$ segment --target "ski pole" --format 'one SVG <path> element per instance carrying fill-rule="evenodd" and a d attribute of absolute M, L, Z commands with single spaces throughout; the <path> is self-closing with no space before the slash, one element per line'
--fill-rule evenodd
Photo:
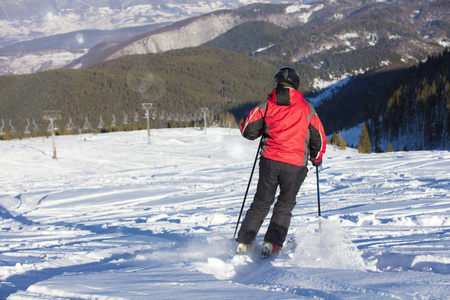
<path fill-rule="evenodd" d="M 239 215 L 234 233 L 233 240 L 235 240 L 236 235 L 240 220 L 244 207 L 247 196 L 251 182 L 256 164 L 259 153 L 261 148 L 262 140 L 261 140 L 259 144 L 258 149 L 256 155 L 251 173 L 247 187 L 244 197 L 243 201 Z"/>
<path fill-rule="evenodd" d="M 318 166 L 316 166 L 316 170 L 317 186 L 317 191 L 318 207 L 318 216 L 321 217 L 321 209 L 320 200 L 319 183 L 319 173 Z"/>
<path fill-rule="evenodd" d="M 318 213 L 319 229 L 319 233 L 322 232 L 321 215 L 320 195 L 319 188 L 319 171 L 318 166 L 316 166 L 316 170 L 317 186 L 317 191 L 318 209 Z M 322 239 L 321 242 L 322 244 Z"/>

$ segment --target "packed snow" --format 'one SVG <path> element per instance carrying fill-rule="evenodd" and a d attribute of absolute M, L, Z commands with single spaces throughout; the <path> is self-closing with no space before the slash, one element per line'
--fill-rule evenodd
<path fill-rule="evenodd" d="M 294 299 L 447 299 L 450 281 L 450 151 L 431 151 L 360 154 L 353 149 L 341 150 L 330 145 L 318 173 L 322 218 L 318 217 L 316 169 L 312 167 L 298 195 L 288 239 L 296 238 L 284 246 L 280 255 L 262 261 L 258 254 L 259 245 L 248 255 L 234 256 L 236 244 L 232 239 L 259 141 L 248 141 L 240 136 L 238 129 L 209 128 L 205 131 L 196 128 L 151 130 L 150 145 L 145 131 L 56 136 L 56 159 L 53 159 L 52 138 L 35 138 L 0 142 L 0 179 L 2 183 L 0 198 L 0 299 Z M 258 177 L 257 167 L 244 210 L 250 206 Z M 268 223 L 269 214 L 256 241 L 261 242 Z"/>

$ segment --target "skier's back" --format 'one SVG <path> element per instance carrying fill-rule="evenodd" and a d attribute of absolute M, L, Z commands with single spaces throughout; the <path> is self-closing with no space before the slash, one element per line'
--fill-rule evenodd
<path fill-rule="evenodd" d="M 244 252 L 248 250 L 255 239 L 258 232 L 274 201 L 277 188 L 279 185 L 280 191 L 268 229 L 265 235 L 265 252 L 277 252 L 282 246 L 286 238 L 293 209 L 296 204 L 296 196 L 307 174 L 307 166 L 309 158 L 315 166 L 321 164 L 326 147 L 326 136 L 321 122 L 312 105 L 303 99 L 303 95 L 297 90 L 299 86 L 299 77 L 295 69 L 288 67 L 283 67 L 275 75 L 276 88 L 268 95 L 268 99 L 253 109 L 240 127 L 241 133 L 245 138 L 253 140 L 262 135 L 262 143 L 258 186 L 253 202 L 245 217 L 238 235 L 238 252 Z"/>

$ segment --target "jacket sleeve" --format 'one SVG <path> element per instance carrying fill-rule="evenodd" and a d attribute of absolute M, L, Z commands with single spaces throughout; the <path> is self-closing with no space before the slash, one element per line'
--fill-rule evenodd
<path fill-rule="evenodd" d="M 261 136 L 263 132 L 264 126 L 264 118 L 267 106 L 267 101 L 266 101 L 254 108 L 248 115 L 244 123 L 240 124 L 240 129 L 241 133 L 246 139 L 253 140 Z"/>
<path fill-rule="evenodd" d="M 323 126 L 317 114 L 314 111 L 314 115 L 311 117 L 309 126 L 310 136 L 309 147 L 310 153 L 310 157 L 312 162 L 317 162 L 321 161 L 326 150 L 326 145 L 327 139 L 324 130 Z"/>

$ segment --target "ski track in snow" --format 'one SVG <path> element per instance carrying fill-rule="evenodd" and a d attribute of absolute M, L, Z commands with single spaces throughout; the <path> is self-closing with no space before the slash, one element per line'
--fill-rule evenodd
<path fill-rule="evenodd" d="M 316 173 L 312 167 L 298 195 L 288 238 L 295 237 L 295 242 L 284 247 L 280 256 L 261 261 L 257 255 L 260 245 L 250 255 L 234 256 L 235 244 L 232 237 L 254 159 L 257 143 L 243 139 L 237 130 L 210 128 L 206 132 L 190 128 L 152 130 L 151 145 L 147 144 L 147 131 L 76 136 L 57 136 L 58 161 L 52 159 L 51 139 L 39 138 L 0 142 L 0 176 L 2 184 L 0 195 L 0 299 L 162 299 L 199 298 L 230 299 L 235 297 L 282 299 L 302 298 L 337 299 L 444 299 L 448 297 L 450 266 L 450 153 L 446 151 L 401 152 L 363 155 L 350 148 L 344 151 L 329 146 L 320 171 L 320 184 L 322 219 L 317 217 Z M 250 205 L 259 176 L 256 168 L 245 209 Z M 258 236 L 259 243 L 268 225 L 269 214 Z"/>

